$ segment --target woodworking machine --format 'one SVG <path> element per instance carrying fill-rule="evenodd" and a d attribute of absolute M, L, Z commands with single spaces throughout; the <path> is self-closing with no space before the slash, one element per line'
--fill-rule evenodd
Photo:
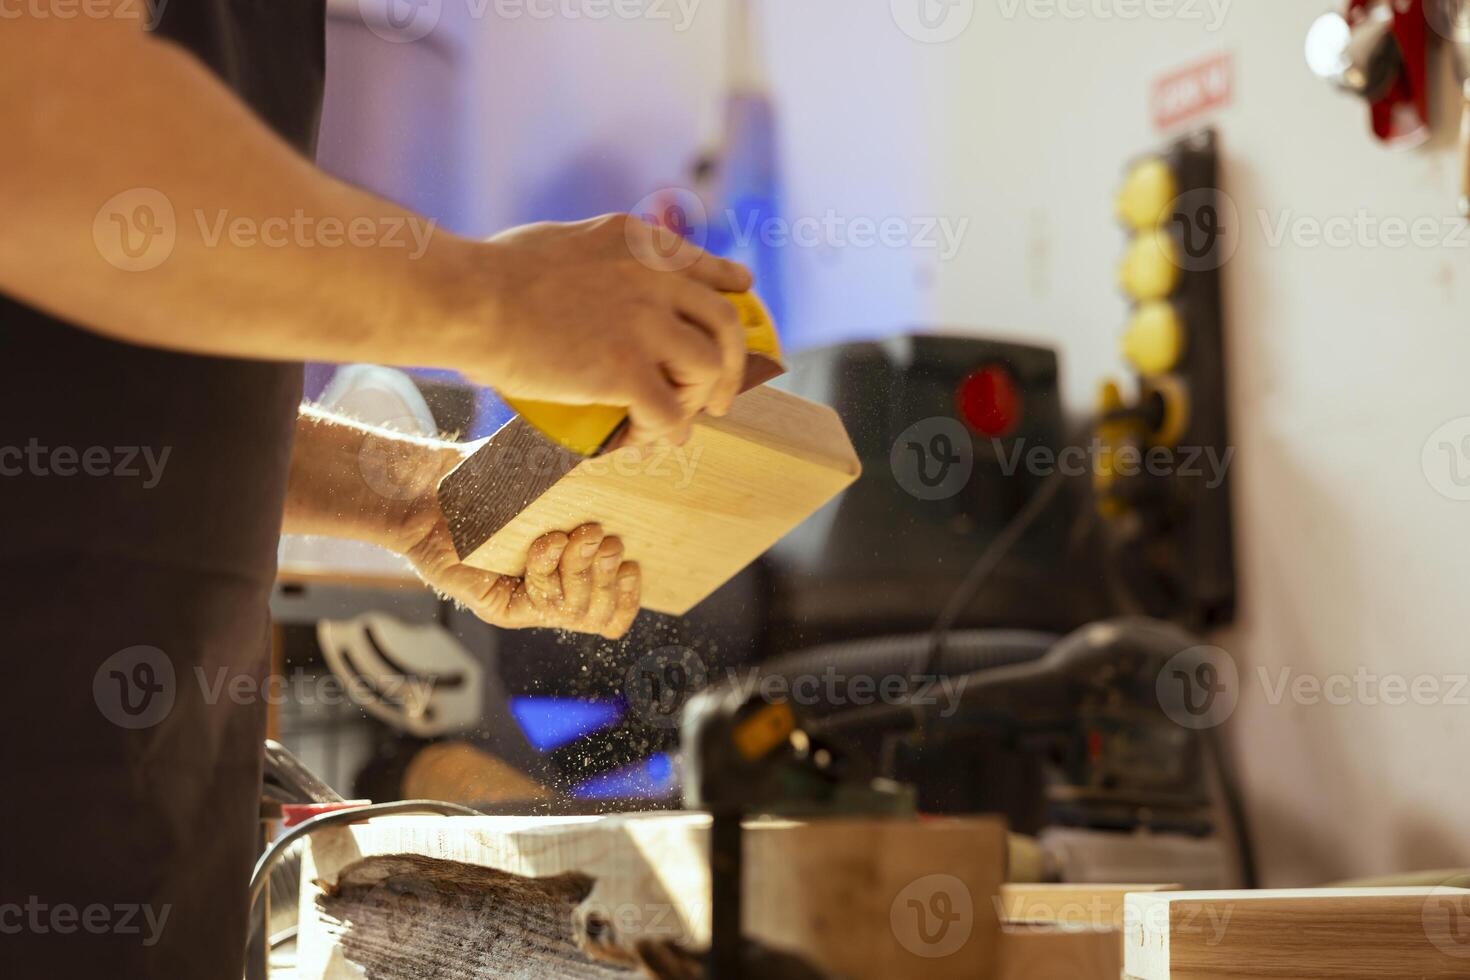
<path fill-rule="evenodd" d="M 964 631 L 950 635 L 936 655 L 929 636 L 874 640 L 820 647 L 770 662 L 764 670 L 789 680 L 834 668 L 850 678 L 927 677 L 948 679 L 943 698 L 937 686 L 913 700 L 844 710 L 813 708 L 812 730 L 842 739 L 864 757 L 882 762 L 884 775 L 915 787 L 921 811 L 933 813 L 1001 813 L 1016 832 L 1054 841 L 1048 875 L 1086 881 L 1100 868 L 1126 866 L 1139 878 L 1179 880 L 1201 887 L 1226 887 L 1237 880 L 1218 814 L 1226 816 L 1242 866 L 1239 879 L 1251 881 L 1250 850 L 1240 803 L 1213 726 L 1183 727 L 1180 689 L 1159 682 L 1170 666 L 1192 672 L 1210 655 L 1195 636 L 1165 622 L 1127 617 L 1091 624 L 1063 637 L 1015 631 Z"/>
<path fill-rule="evenodd" d="M 682 722 L 685 803 L 688 808 L 708 811 L 712 818 L 710 855 L 712 932 L 707 974 L 708 980 L 736 980 L 745 974 L 746 946 L 742 928 L 743 821 L 749 816 L 766 815 L 806 819 L 839 815 L 914 815 L 913 791 L 890 781 L 875 778 L 860 759 L 808 728 L 790 703 L 727 686 L 699 692 L 685 707 Z"/>

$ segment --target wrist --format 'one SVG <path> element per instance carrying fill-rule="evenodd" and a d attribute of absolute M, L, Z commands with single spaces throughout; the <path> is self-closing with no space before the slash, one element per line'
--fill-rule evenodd
<path fill-rule="evenodd" d="M 409 320 L 421 324 L 405 338 L 411 349 L 397 364 L 441 367 L 460 371 L 474 383 L 497 387 L 503 372 L 497 356 L 503 345 L 492 342 L 502 328 L 506 254 L 495 246 L 438 231 L 424 255 L 414 263 L 413 307 L 416 315 Z"/>
<path fill-rule="evenodd" d="M 374 542 L 398 554 L 407 554 L 424 539 L 441 519 L 437 496 L 438 485 L 467 455 L 465 448 L 451 443 L 393 440 L 393 446 L 382 454 L 382 465 L 378 472 L 383 479 L 377 491 L 387 502 L 380 516 Z M 368 483 L 379 482 L 369 478 Z"/>

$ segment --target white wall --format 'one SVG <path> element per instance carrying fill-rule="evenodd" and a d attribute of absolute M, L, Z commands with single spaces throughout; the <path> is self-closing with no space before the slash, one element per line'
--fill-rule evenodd
<path fill-rule="evenodd" d="M 1442 422 L 1470 414 L 1470 235 L 1455 218 L 1456 162 L 1448 107 L 1435 144 L 1416 151 L 1386 151 L 1369 137 L 1365 109 L 1327 89 L 1306 71 L 1301 51 L 1306 27 L 1327 6 L 1319 0 L 1234 0 L 1217 32 L 1185 20 L 1045 19 L 998 0 L 980 0 L 968 31 L 951 43 L 924 47 L 932 104 L 916 108 L 932 120 L 923 154 L 937 161 L 934 200 L 940 211 L 972 217 L 975 227 L 960 258 L 939 268 L 933 300 L 937 323 L 1058 343 L 1073 407 L 1089 405 L 1098 378 L 1122 368 L 1116 349 L 1125 309 L 1112 281 L 1123 240 L 1111 217 L 1112 195 L 1127 159 L 1161 142 L 1147 115 L 1148 80 L 1199 55 L 1227 49 L 1236 56 L 1236 104 L 1216 117 L 1228 158 L 1225 186 L 1243 218 L 1240 249 L 1227 267 L 1229 350 L 1243 600 L 1240 627 L 1219 640 L 1239 661 L 1244 695 L 1232 722 L 1268 882 L 1291 883 L 1470 862 L 1470 781 L 1464 777 L 1470 737 L 1470 692 L 1454 679 L 1470 672 L 1465 593 L 1470 581 L 1470 505 L 1438 494 L 1421 465 L 1421 449 Z M 1432 676 L 1459 705 L 1318 704 L 1272 703 L 1257 672 L 1352 676 L 1360 668 L 1375 675 Z M 1354 216 L 1362 209 L 1371 220 L 1433 218 L 1453 240 L 1433 247 L 1272 247 L 1261 222 Z M 1442 106 L 1449 107 L 1454 85 L 1446 69 L 1435 73 Z M 882 134 L 882 120 L 862 119 L 862 133 Z M 1440 484 L 1448 477 L 1448 457 L 1435 456 Z M 1087 0 L 1087 10 L 1119 9 L 1104 0 Z"/>

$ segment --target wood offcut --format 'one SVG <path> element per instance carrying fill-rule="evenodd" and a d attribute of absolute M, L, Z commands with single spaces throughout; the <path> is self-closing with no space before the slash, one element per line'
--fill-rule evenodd
<path fill-rule="evenodd" d="M 1137 893 L 1127 895 L 1125 971 L 1134 980 L 1460 980 L 1470 977 L 1470 889 L 1412 887 Z"/>
<path fill-rule="evenodd" d="M 378 957 L 374 980 L 523 976 L 493 972 L 509 959 L 539 957 L 546 977 L 658 976 L 661 980 L 698 980 L 703 970 L 697 954 L 710 944 L 709 818 L 698 814 L 652 814 L 595 818 L 517 817 L 390 818 L 315 833 L 306 848 L 298 955 L 298 980 L 362 980 L 365 958 Z M 993 977 L 1000 930 L 993 898 L 1003 881 L 1006 839 L 1003 825 L 991 820 L 853 819 L 808 822 L 752 821 L 746 825 L 745 927 L 752 975 L 767 980 L 811 980 L 815 976 L 864 980 L 923 977 L 927 980 L 977 980 Z M 397 953 L 415 924 L 437 935 L 418 941 L 431 964 L 443 964 L 442 950 L 465 949 L 478 972 L 414 973 Z M 434 882 L 426 898 L 414 892 L 434 861 L 466 867 L 451 879 L 500 896 L 504 910 Z M 376 888 L 382 897 L 383 867 L 400 876 L 409 911 L 387 918 L 365 897 Z M 413 907 L 440 908 L 448 895 L 448 911 L 413 916 Z M 351 936 L 353 914 L 363 918 L 363 934 Z M 384 956 L 407 972 L 386 972 Z M 365 910 L 340 905 L 345 893 Z M 397 901 L 391 884 L 382 902 Z"/>
<path fill-rule="evenodd" d="M 461 561 L 503 575 L 523 575 L 527 550 L 538 536 L 595 522 L 624 541 L 626 558 L 641 563 L 644 608 L 680 616 L 739 572 L 855 480 L 862 468 L 839 417 L 829 408 L 762 385 L 740 395 L 725 418 L 698 417 L 687 445 L 643 450 L 623 449 L 585 459 L 556 446 L 518 418 L 506 425 L 441 482 L 437 495 Z"/>

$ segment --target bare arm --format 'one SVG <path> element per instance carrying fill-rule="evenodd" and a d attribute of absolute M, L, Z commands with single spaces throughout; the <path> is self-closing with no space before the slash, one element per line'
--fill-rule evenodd
<path fill-rule="evenodd" d="M 464 293 L 454 282 L 464 271 L 466 244 L 440 233 L 419 262 L 383 247 L 279 248 L 238 244 L 228 233 L 211 242 L 209 232 L 221 212 L 259 227 L 268 220 L 301 212 L 313 218 L 409 220 L 404 210 L 327 177 L 273 134 L 202 65 L 173 43 L 146 35 L 132 18 L 21 19 L 6 21 L 0 33 L 0 125 L 9 148 L 0 158 L 0 209 L 11 218 L 0 242 L 0 289 L 61 317 L 123 340 L 202 353 L 273 359 L 421 361 L 430 353 L 412 341 L 450 322 L 447 306 Z M 175 238 L 171 254 L 154 268 L 130 273 L 111 262 L 125 258 L 109 235 L 93 236 L 98 213 L 115 194 L 153 190 L 171 205 L 170 225 Z M 119 203 L 132 218 L 132 206 L 159 199 L 136 193 Z"/>
<path fill-rule="evenodd" d="M 421 250 L 410 234 L 406 247 L 385 247 L 386 228 L 425 222 L 394 205 L 328 177 L 282 142 L 188 52 L 143 32 L 136 18 L 37 18 L 20 7 L 0 25 L 0 122 L 7 150 L 0 154 L 0 212 L 7 220 L 0 242 L 0 290 L 76 324 L 131 343 L 211 354 L 277 360 L 363 361 L 458 368 L 475 380 L 524 397 L 627 405 L 642 435 L 676 434 L 702 408 L 723 412 L 739 384 L 742 340 L 733 309 L 716 292 L 750 287 L 744 269 L 699 253 L 673 271 L 643 256 L 626 221 L 606 219 L 478 243 L 436 230 Z M 119 236 L 136 217 L 135 235 L 158 230 L 174 236 L 163 260 L 138 263 L 119 247 Z M 339 241 L 353 227 L 380 229 L 371 241 Z M 282 222 L 310 224 L 308 248 Z"/>
<path fill-rule="evenodd" d="M 460 564 L 435 494 L 439 480 L 463 458 L 466 446 L 414 437 L 363 425 L 304 405 L 297 424 L 283 531 L 366 541 L 407 556 L 426 583 L 466 606 L 487 622 L 506 627 L 557 627 L 617 638 L 628 631 L 639 609 L 641 582 L 638 564 L 624 561 L 622 543 L 595 524 L 544 536 L 532 544 L 524 579 L 497 575 Z"/>

